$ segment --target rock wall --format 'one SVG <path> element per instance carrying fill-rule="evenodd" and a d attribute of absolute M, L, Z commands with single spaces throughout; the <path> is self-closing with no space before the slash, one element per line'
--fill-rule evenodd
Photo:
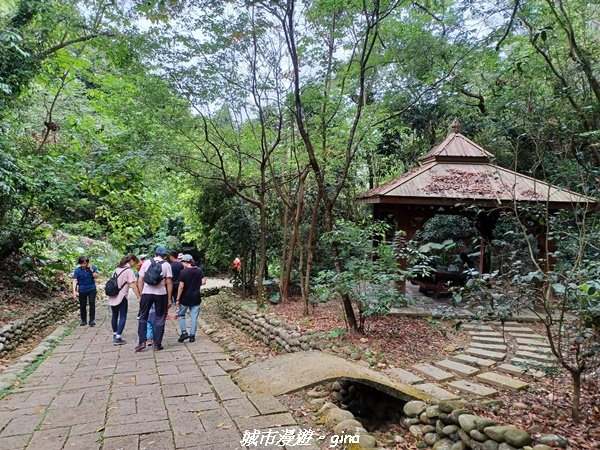
<path fill-rule="evenodd" d="M 4 357 L 9 352 L 13 350 L 20 344 L 29 338 L 35 333 L 51 324 L 54 324 L 65 317 L 71 312 L 78 309 L 78 302 L 72 299 L 57 298 L 47 303 L 47 307 L 42 311 L 35 312 L 25 317 L 3 326 L 0 330 L 0 357 Z"/>
<path fill-rule="evenodd" d="M 430 447 L 436 450 L 463 450 L 467 449 L 482 450 L 551 450 L 550 446 L 540 443 L 532 447 L 533 441 L 530 434 L 514 426 L 508 425 L 499 425 L 495 420 L 475 415 L 465 407 L 468 403 L 462 399 L 457 401 L 443 401 L 436 405 L 429 405 L 421 401 L 412 401 L 405 404 L 404 408 L 405 418 L 401 420 L 401 425 L 423 443 L 421 448 Z"/>
<path fill-rule="evenodd" d="M 278 347 L 289 353 L 310 350 L 323 350 L 328 343 L 323 332 L 302 332 L 297 330 L 295 326 L 289 324 L 277 318 L 268 316 L 249 307 L 242 305 L 238 302 L 228 301 L 223 295 L 219 302 L 219 311 L 221 316 L 241 330 L 260 340 L 266 345 L 277 348 Z"/>

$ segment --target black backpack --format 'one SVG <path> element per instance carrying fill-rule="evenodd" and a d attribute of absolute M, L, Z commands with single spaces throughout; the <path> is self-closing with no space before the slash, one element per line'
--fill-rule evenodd
<path fill-rule="evenodd" d="M 113 297 L 118 295 L 122 286 L 120 287 L 118 283 L 118 278 L 129 268 L 124 268 L 118 275 L 115 269 L 115 271 L 110 279 L 106 282 L 105 289 L 106 296 Z"/>
<path fill-rule="evenodd" d="M 162 260 L 158 261 L 154 259 L 152 259 L 149 266 L 144 275 L 144 283 L 151 285 L 156 285 L 160 284 L 163 280 L 162 268 L 162 264 L 167 261 Z"/>

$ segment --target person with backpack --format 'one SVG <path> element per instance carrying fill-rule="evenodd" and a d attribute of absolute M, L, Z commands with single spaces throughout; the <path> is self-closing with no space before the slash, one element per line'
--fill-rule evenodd
<path fill-rule="evenodd" d="M 73 279 L 72 283 L 73 297 L 79 300 L 81 321 L 80 325 L 84 326 L 88 324 L 92 327 L 96 326 L 95 317 L 95 302 L 97 291 L 95 280 L 98 278 L 98 268 L 94 265 L 90 266 L 88 257 L 83 255 L 78 258 L 79 267 L 74 270 L 72 277 Z M 87 320 L 87 307 L 89 301 L 89 323 Z"/>
<path fill-rule="evenodd" d="M 197 325 L 197 320 L 200 312 L 201 296 L 200 291 L 201 285 L 206 284 L 203 272 L 195 263 L 191 255 L 185 254 L 182 258 L 182 262 L 185 268 L 180 275 L 180 282 L 178 291 L 176 297 L 176 305 L 178 312 L 181 334 L 178 340 L 181 343 L 188 339 L 190 343 L 195 342 L 195 337 Z M 190 331 L 188 335 L 186 325 L 186 312 L 189 308 L 190 314 Z"/>
<path fill-rule="evenodd" d="M 172 272 L 171 267 L 164 259 L 168 252 L 164 246 L 158 246 L 155 251 L 155 257 L 147 260 L 143 264 L 140 269 L 138 280 L 138 289 L 141 293 L 140 310 L 138 324 L 138 343 L 134 349 L 136 353 L 146 348 L 147 323 L 150 310 L 153 304 L 155 307 L 155 319 L 154 350 L 163 350 L 162 342 L 165 325 L 165 321 L 170 299 L 172 295 Z"/>
<path fill-rule="evenodd" d="M 121 259 L 111 278 L 107 281 L 105 289 L 108 305 L 110 305 L 112 314 L 111 321 L 113 336 L 113 345 L 117 346 L 126 344 L 127 341 L 121 338 L 125 326 L 128 309 L 128 295 L 130 285 L 137 299 L 141 297 L 136 282 L 136 277 L 134 271 L 139 260 L 135 254 L 128 254 Z"/>

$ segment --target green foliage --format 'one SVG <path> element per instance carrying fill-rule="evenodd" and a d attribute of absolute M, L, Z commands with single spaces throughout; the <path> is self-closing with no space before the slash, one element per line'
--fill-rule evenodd
<path fill-rule="evenodd" d="M 396 261 L 397 253 L 397 245 L 382 240 L 385 236 L 387 225 L 380 223 L 360 225 L 339 220 L 333 232 L 325 235 L 321 238 L 330 245 L 338 245 L 340 262 L 342 266 L 340 272 L 329 270 L 320 272 L 314 280 L 316 294 L 324 301 L 344 295 L 348 295 L 358 310 L 359 314 L 360 329 L 364 329 L 365 321 L 371 316 L 388 314 L 392 307 L 400 304 L 402 300 L 396 287 L 396 282 L 403 278 Z M 372 238 L 379 239 L 378 245 L 373 247 Z"/>

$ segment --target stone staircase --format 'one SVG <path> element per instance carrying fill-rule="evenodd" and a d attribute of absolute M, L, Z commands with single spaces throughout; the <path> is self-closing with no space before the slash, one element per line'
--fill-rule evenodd
<path fill-rule="evenodd" d="M 541 369 L 555 366 L 556 362 L 546 337 L 536 334 L 532 329 L 517 323 L 508 323 L 503 326 L 494 323 L 490 325 L 468 324 L 462 328 L 469 330 L 470 344 L 463 352 L 432 363 L 420 363 L 404 368 L 399 368 L 388 371 L 390 377 L 407 384 L 440 400 L 448 400 L 463 397 L 476 398 L 493 397 L 499 389 L 518 391 L 525 389 L 537 378 L 543 377 L 545 373 Z"/>

